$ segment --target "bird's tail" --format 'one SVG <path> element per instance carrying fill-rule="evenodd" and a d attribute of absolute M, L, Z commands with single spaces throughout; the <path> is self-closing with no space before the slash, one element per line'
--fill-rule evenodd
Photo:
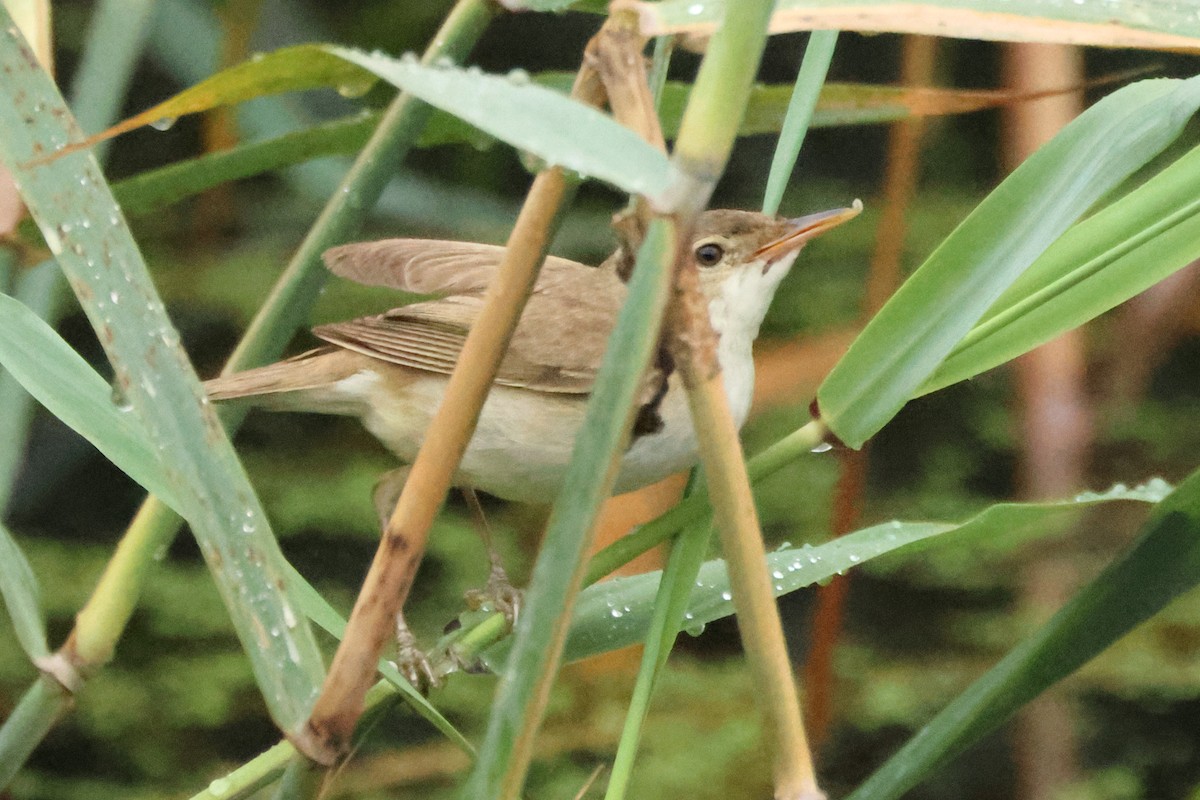
<path fill-rule="evenodd" d="M 210 400 L 221 401 L 240 399 L 252 399 L 256 405 L 277 409 L 311 410 L 309 399 L 314 395 L 324 394 L 338 382 L 359 372 L 362 367 L 362 357 L 357 354 L 337 347 L 325 346 L 301 354 L 287 360 L 209 380 L 203 384 Z"/>

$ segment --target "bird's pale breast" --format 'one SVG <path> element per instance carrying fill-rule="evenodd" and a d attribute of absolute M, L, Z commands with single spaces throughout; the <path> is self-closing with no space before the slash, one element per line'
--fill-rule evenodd
<path fill-rule="evenodd" d="M 484 407 L 477 427 L 455 480 L 510 500 L 541 503 L 553 500 L 560 486 L 573 450 L 575 438 L 583 422 L 587 397 L 582 395 L 552 394 L 494 385 Z M 362 420 L 369 430 L 404 461 L 411 464 L 445 390 L 446 378 L 383 364 L 381 370 L 360 373 L 339 383 L 334 390 L 360 395 Z M 691 466 L 696 462 L 696 442 L 686 402 L 678 376 L 671 376 L 671 386 L 659 409 L 664 426 L 659 432 L 638 437 L 624 455 L 615 488 L 616 493 L 633 490 Z"/>

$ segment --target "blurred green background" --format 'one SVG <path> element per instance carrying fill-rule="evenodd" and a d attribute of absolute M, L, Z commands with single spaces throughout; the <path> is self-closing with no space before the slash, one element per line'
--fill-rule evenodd
<path fill-rule="evenodd" d="M 194 542 L 185 534 L 165 553 L 112 663 L 90 681 L 75 710 L 46 739 L 10 791 L 14 798 L 187 797 L 278 740 Z M 834 722 L 818 762 L 831 797 L 851 788 L 1037 622 L 1019 592 L 1023 566 L 1052 552 L 1087 579 L 1136 531 L 1139 511 L 1106 509 L 1035 548 L 978 552 L 951 545 L 873 564 L 855 575 L 835 663 Z M 330 159 L 217 190 L 133 220 L 160 290 L 202 376 L 215 374 L 348 162 Z M 1191 594 L 1066 683 L 1081 778 L 1063 798 L 1184 798 L 1199 784 L 1200 599 Z M 393 459 L 353 421 L 312 416 L 253 414 L 237 442 L 289 559 L 341 610 L 347 610 L 377 541 L 369 489 Z M 912 403 L 873 443 L 860 520 L 962 518 L 989 503 L 1017 496 L 1021 438 L 1010 372 L 1004 369 Z M 681 641 L 654 705 L 632 792 L 636 797 L 768 797 L 769 773 L 734 623 L 727 621 Z M 325 40 L 393 53 L 422 49 L 449 6 L 444 1 L 219 3 L 160 1 L 124 112 L 131 115 L 212 72 L 230 31 L 251 31 L 250 52 Z M 142 496 L 142 491 L 54 418 L 40 413 L 7 516 L 43 586 L 53 645 L 61 641 Z M 1131 341 L 1120 309 L 1088 327 L 1088 392 L 1097 416 L 1085 490 L 1160 476 L 1173 482 L 1195 467 L 1200 406 L 1200 304 L 1190 303 L 1171 332 L 1143 345 L 1155 366 L 1145 389 L 1128 398 L 1117 391 Z M 857 222 L 808 247 L 778 295 L 763 337 L 813 339 L 856 323 L 879 215 L 888 127 L 815 129 L 806 143 L 782 209 L 794 215 L 863 199 L 867 210 Z M 517 155 L 505 147 L 448 146 L 414 151 L 362 237 L 401 235 L 503 241 L 531 177 Z M 999 179 L 999 111 L 933 120 L 926 127 L 919 189 L 909 211 L 904 265 L 914 268 Z M 571 798 L 615 748 L 634 663 L 613 661 L 599 668 L 572 668 L 558 689 L 527 795 L 532 798 Z M 402 706 L 388 713 L 333 795 L 364 797 L 449 797 L 463 757 Z M 427 642 L 462 608 L 461 593 L 486 579 L 487 562 L 459 501 L 453 497 L 434 536 L 411 601 L 409 620 Z M 495 21 L 469 61 L 488 70 L 573 70 L 599 16 L 514 14 Z M 762 484 L 757 494 L 768 546 L 826 539 L 839 456 L 827 453 L 802 460 Z M 1001 729 L 909 795 L 926 799 L 1015 797 L 1020 780 L 1009 729 Z M 189 116 L 165 132 L 144 128 L 114 141 L 107 174 L 114 180 L 198 154 L 212 140 L 201 118 Z M 315 92 L 250 103 L 235 112 L 247 140 L 352 112 L 360 102 Z M 553 250 L 595 264 L 614 246 L 606 221 L 625 199 L 607 188 L 584 186 Z M 890 83 L 899 75 L 900 37 L 846 35 L 839 42 L 830 79 Z M 998 45 L 942 39 L 934 72 L 937 86 L 990 88 L 1000 85 Z M 757 208 L 775 142 L 764 136 L 741 139 L 713 205 Z M 536 546 L 541 512 L 494 503 L 488 509 L 515 577 L 524 578 Z M 479 733 L 495 679 L 459 674 L 432 698 L 467 734 Z M 68 86 L 92 12 L 90 2 L 55 3 L 58 76 Z M 314 324 L 389 308 L 394 295 L 334 281 L 318 303 Z M 1088 51 L 1090 77 L 1142 66 L 1168 76 L 1195 72 L 1193 59 L 1135 52 Z M 752 419 L 745 431 L 746 450 L 754 453 L 804 422 L 811 397 L 799 396 Z M 35 674 L 0 614 L 0 718 L 7 714 Z M 795 661 L 802 665 L 809 647 L 813 594 L 805 590 L 781 602 Z M 773 37 L 759 77 L 779 84 L 793 81 L 805 36 Z M 103 358 L 83 315 L 68 309 L 59 331 L 103 372 Z M 680 51 L 671 77 L 690 80 L 699 59 Z"/>

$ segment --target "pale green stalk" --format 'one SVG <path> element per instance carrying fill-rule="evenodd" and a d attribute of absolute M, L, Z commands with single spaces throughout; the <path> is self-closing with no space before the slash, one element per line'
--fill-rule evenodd
<path fill-rule="evenodd" d="M 813 116 L 832 58 L 838 35 L 838 31 L 813 31 L 810 35 L 770 168 L 763 205 L 763 213 L 773 215 L 777 213 Z"/>
<path fill-rule="evenodd" d="M 651 695 L 658 676 L 665 664 L 683 623 L 688 602 L 711 538 L 711 526 L 697 525 L 682 532 L 674 541 L 655 600 L 654 614 L 648 631 L 635 685 L 628 708 L 604 800 L 622 800 L 626 797 L 643 725 L 649 709 Z"/>

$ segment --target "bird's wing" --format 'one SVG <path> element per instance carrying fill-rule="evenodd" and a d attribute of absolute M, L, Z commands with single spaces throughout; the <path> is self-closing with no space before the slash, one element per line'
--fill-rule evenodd
<path fill-rule="evenodd" d="M 419 294 L 449 295 L 482 293 L 491 282 L 503 258 L 505 248 L 493 245 L 422 239 L 388 239 L 379 241 L 349 244 L 329 249 L 323 255 L 326 265 L 334 274 L 365 285 L 382 286 Z M 587 268 L 577 262 L 549 255 L 543 267 L 543 274 L 562 268 Z"/>
<path fill-rule="evenodd" d="M 561 265 L 547 264 L 522 316 L 495 380 L 498 384 L 552 393 L 589 394 L 626 289 L 614 273 L 567 262 Z M 405 306 L 380 315 L 317 327 L 313 333 L 325 341 L 387 362 L 439 374 L 451 373 L 468 334 L 484 302 L 478 294 L 465 294 Z"/>

